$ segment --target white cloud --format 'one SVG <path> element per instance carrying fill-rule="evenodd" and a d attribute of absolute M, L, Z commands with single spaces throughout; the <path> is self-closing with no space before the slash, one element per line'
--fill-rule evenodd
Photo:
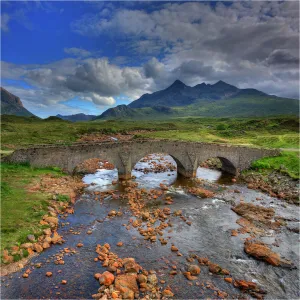
<path fill-rule="evenodd" d="M 91 56 L 92 53 L 90 51 L 80 48 L 73 47 L 71 48 L 64 48 L 64 52 L 68 54 L 72 55 L 76 57 L 86 57 Z"/>
<path fill-rule="evenodd" d="M 116 65 L 110 64 L 106 58 L 92 58 L 82 59 L 79 58 L 75 59 L 65 59 L 48 64 L 32 65 L 19 65 L 5 62 L 1 62 L 2 76 L 3 79 L 23 80 L 33 87 L 31 89 L 23 90 L 14 88 L 17 96 L 19 96 L 32 106 L 40 106 L 41 104 L 49 107 L 58 104 L 63 101 L 76 97 L 85 101 L 93 102 L 96 106 L 101 107 L 113 106 L 116 103 L 114 98 L 122 94 L 128 98 L 135 99 L 141 96 L 143 93 L 151 91 L 151 84 L 153 80 L 148 78 L 144 75 L 143 68 L 131 67 L 120 67 Z"/>
<path fill-rule="evenodd" d="M 112 97 L 107 97 L 99 96 L 99 95 L 95 93 L 91 93 L 87 95 L 89 96 L 85 96 L 81 98 L 84 100 L 90 101 L 97 105 L 104 106 L 111 106 L 115 104 L 115 99 Z"/>
<path fill-rule="evenodd" d="M 1 30 L 5 32 L 8 32 L 9 30 L 8 24 L 10 20 L 10 16 L 7 14 L 5 13 L 1 15 Z"/>

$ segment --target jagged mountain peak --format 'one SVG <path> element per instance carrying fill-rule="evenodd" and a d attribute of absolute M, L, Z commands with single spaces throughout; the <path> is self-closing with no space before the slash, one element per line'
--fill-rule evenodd
<path fill-rule="evenodd" d="M 186 86 L 183 82 L 177 79 L 178 80 L 175 80 L 171 86 L 169 88 L 171 87 L 184 86 L 182 87 Z"/>

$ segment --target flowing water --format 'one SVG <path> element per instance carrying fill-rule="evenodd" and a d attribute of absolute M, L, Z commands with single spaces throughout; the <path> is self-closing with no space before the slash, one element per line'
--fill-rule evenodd
<path fill-rule="evenodd" d="M 185 187 L 194 185 L 192 181 L 177 176 L 176 171 L 168 171 L 160 173 L 150 172 L 146 174 L 134 169 L 132 174 L 136 177 L 135 181 L 139 183 L 139 187 L 158 189 L 160 182 L 170 186 L 169 193 L 175 202 L 170 206 L 172 211 L 179 210 L 192 222 L 191 227 L 178 218 L 172 217 L 173 228 L 164 236 L 171 241 L 164 247 L 159 242 L 151 243 L 143 239 L 136 229 L 127 230 L 122 224 L 127 224 L 131 215 L 125 202 L 108 196 L 103 202 L 96 201 L 90 192 L 114 189 L 125 190 L 121 184 L 112 185 L 112 181 L 117 179 L 117 170 L 100 170 L 83 178 L 84 182 L 90 184 L 86 191 L 75 203 L 75 212 L 65 219 L 61 219 L 61 226 L 58 232 L 64 236 L 65 244 L 51 247 L 32 260 L 32 264 L 42 263 L 42 268 L 34 269 L 27 280 L 21 277 L 24 270 L 10 275 L 1 280 L 2 298 L 11 299 L 24 298 L 29 299 L 44 298 L 59 299 L 90 298 L 99 289 L 99 284 L 92 276 L 105 270 L 99 262 L 94 262 L 96 244 L 110 243 L 112 252 L 117 253 L 119 257 L 134 257 L 139 264 L 148 270 L 156 270 L 158 278 L 167 281 L 163 286 L 170 286 L 177 299 L 217 298 L 213 290 L 206 286 L 213 285 L 229 294 L 229 298 L 236 298 L 240 291 L 224 281 L 224 276 L 210 274 L 207 267 L 201 265 L 201 272 L 197 280 L 190 285 L 188 280 L 181 274 L 173 276 L 169 275 L 172 265 L 176 265 L 178 270 L 185 271 L 187 264 L 186 257 L 193 253 L 203 257 L 207 257 L 213 262 L 229 270 L 233 278 L 255 282 L 267 292 L 265 299 L 299 299 L 299 279 L 298 270 L 272 266 L 249 257 L 244 252 L 244 240 L 249 234 L 231 235 L 231 230 L 239 228 L 235 221 L 240 217 L 231 210 L 231 205 L 240 201 L 250 202 L 258 198 L 254 203 L 274 208 L 277 214 L 289 220 L 290 226 L 297 226 L 299 222 L 298 206 L 286 204 L 279 200 L 250 189 L 240 184 L 232 184 L 231 177 L 219 171 L 199 168 L 196 177 L 206 179 L 208 184 L 218 185 L 219 191 L 214 198 L 201 199 L 185 192 Z M 270 245 L 277 240 L 278 247 L 271 247 L 274 251 L 291 260 L 297 265 L 299 261 L 299 234 L 282 227 L 278 232 L 269 230 L 263 238 L 264 242 Z M 67 247 L 75 248 L 77 253 L 64 256 L 65 265 L 54 265 L 54 254 Z M 111 219 L 105 218 L 111 209 L 123 211 L 123 216 Z M 172 241 L 184 256 L 178 256 L 169 250 Z M 149 168 L 149 162 L 139 162 L 135 169 Z M 152 161 L 159 162 L 161 157 L 152 156 Z M 49 278 L 45 277 L 47 271 L 53 272 L 53 276 Z M 120 240 L 124 243 L 123 247 L 115 246 Z M 60 284 L 62 279 L 69 281 L 65 286 Z M 76 248 L 78 242 L 85 244 L 82 248 Z M 164 157 L 169 162 L 173 162 L 171 157 Z M 85 234 L 89 230 L 93 230 L 91 235 Z"/>

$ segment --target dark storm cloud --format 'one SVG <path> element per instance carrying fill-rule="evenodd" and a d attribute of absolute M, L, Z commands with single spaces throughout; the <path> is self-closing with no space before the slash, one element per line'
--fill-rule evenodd
<path fill-rule="evenodd" d="M 299 57 L 296 57 L 291 54 L 288 50 L 283 49 L 279 49 L 273 51 L 266 60 L 267 64 L 270 65 L 280 66 L 282 65 L 293 66 L 297 68 L 299 67 Z"/>

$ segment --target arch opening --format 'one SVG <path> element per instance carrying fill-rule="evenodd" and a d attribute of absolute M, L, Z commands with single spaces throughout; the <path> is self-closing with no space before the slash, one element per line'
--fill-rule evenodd
<path fill-rule="evenodd" d="M 170 155 L 163 153 L 153 153 L 145 156 L 141 159 L 134 165 L 131 174 L 133 179 L 140 184 L 138 185 L 148 188 L 152 188 L 159 187 L 160 183 L 164 184 L 169 185 L 176 181 L 177 177 L 177 171 L 178 165 L 175 159 Z"/>
<path fill-rule="evenodd" d="M 83 161 L 76 166 L 73 173 L 83 175 L 83 179 L 82 179 L 84 183 L 89 184 L 88 190 L 95 191 L 109 189 L 112 185 L 116 185 L 118 181 L 118 170 L 115 165 L 108 161 L 104 159 L 98 158 L 90 158 Z"/>
<path fill-rule="evenodd" d="M 196 177 L 199 178 L 214 182 L 223 183 L 228 183 L 232 182 L 232 178 L 236 175 L 237 171 L 235 167 L 232 162 L 227 159 L 223 157 L 211 157 L 200 163 L 197 169 L 196 173 Z"/>

